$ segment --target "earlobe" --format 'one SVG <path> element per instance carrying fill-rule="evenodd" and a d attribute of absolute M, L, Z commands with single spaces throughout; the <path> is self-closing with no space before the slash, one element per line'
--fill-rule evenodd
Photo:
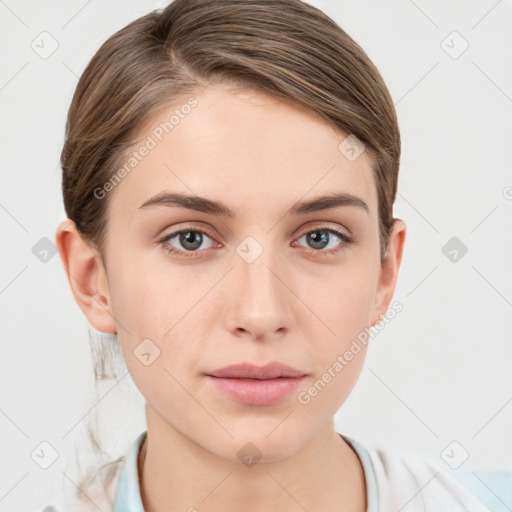
<path fill-rule="evenodd" d="M 381 270 L 375 300 L 373 315 L 371 325 L 377 324 L 385 315 L 393 297 L 403 254 L 406 234 L 406 225 L 401 219 L 395 219 L 389 238 L 387 250 L 387 256 L 381 265 Z"/>
<path fill-rule="evenodd" d="M 74 299 L 93 327 L 101 332 L 114 334 L 118 331 L 112 314 L 107 274 L 100 254 L 97 249 L 86 243 L 78 231 L 74 222 L 67 218 L 59 224 L 56 233 L 56 243 L 62 263 L 64 267 Z"/>

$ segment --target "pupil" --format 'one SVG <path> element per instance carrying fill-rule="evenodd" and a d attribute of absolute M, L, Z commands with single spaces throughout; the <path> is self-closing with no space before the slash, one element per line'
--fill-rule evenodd
<path fill-rule="evenodd" d="M 325 247 L 328 243 L 328 233 L 319 231 L 314 231 L 308 235 L 308 242 L 312 241 L 312 246 L 315 248 L 321 248 Z"/>
<path fill-rule="evenodd" d="M 191 250 L 196 249 L 201 246 L 201 237 L 202 237 L 201 233 L 190 231 L 180 234 L 180 243 L 186 248 Z"/>

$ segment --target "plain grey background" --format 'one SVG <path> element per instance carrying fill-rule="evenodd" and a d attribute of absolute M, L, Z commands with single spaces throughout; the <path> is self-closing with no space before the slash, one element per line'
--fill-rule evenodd
<path fill-rule="evenodd" d="M 408 230 L 404 258 L 394 299 L 401 302 L 404 310 L 372 339 L 362 376 L 336 418 L 337 429 L 369 447 L 396 449 L 445 462 L 446 449 L 468 467 L 512 469 L 512 374 L 512 277 L 509 266 L 512 259 L 512 74 L 510 63 L 512 8 L 511 0 L 451 1 L 401 1 L 319 0 L 309 2 L 331 15 L 364 49 L 379 69 L 395 101 L 402 135 L 402 158 L 395 214 L 406 222 Z M 76 456 L 87 458 L 86 424 L 98 425 L 101 441 L 113 458 L 123 454 L 145 426 L 142 396 L 125 373 L 95 390 L 87 322 L 72 297 L 59 256 L 51 251 L 57 224 L 63 217 L 59 160 L 67 111 L 79 75 L 102 42 L 122 26 L 165 3 L 153 1 L 17 1 L 0 1 L 0 34 L 3 53 L 0 80 L 2 175 L 0 206 L 2 253 L 0 296 L 2 319 L 0 424 L 2 435 L 0 475 L 0 511 L 34 509 L 74 481 Z M 55 453 L 58 459 L 45 470 L 41 465 Z"/>

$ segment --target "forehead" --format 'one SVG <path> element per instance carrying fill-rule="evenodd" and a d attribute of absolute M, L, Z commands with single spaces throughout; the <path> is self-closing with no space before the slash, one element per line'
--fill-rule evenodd
<path fill-rule="evenodd" d="M 225 84 L 210 85 L 202 92 L 188 96 L 156 113 L 142 129 L 122 165 L 126 171 L 110 193 L 112 216 L 118 210 L 126 216 L 136 212 L 139 206 L 153 196 L 164 191 L 174 191 L 222 200 L 233 209 L 241 211 L 264 205 L 266 209 L 276 208 L 276 212 L 301 198 L 328 192 L 345 192 L 359 196 L 369 205 L 371 215 L 375 214 L 377 201 L 376 192 L 369 154 L 364 150 L 357 159 L 348 158 L 346 153 L 347 135 L 336 130 L 318 115 L 303 107 L 289 101 L 283 101 L 254 90 Z"/>

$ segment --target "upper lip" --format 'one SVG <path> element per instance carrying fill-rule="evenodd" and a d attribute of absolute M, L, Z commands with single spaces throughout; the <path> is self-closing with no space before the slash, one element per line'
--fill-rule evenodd
<path fill-rule="evenodd" d="M 264 380 L 282 377 L 301 377 L 307 374 L 302 371 L 279 362 L 272 362 L 263 366 L 259 366 L 249 363 L 235 364 L 211 371 L 207 375 L 216 377 L 227 378 L 248 378 Z"/>

